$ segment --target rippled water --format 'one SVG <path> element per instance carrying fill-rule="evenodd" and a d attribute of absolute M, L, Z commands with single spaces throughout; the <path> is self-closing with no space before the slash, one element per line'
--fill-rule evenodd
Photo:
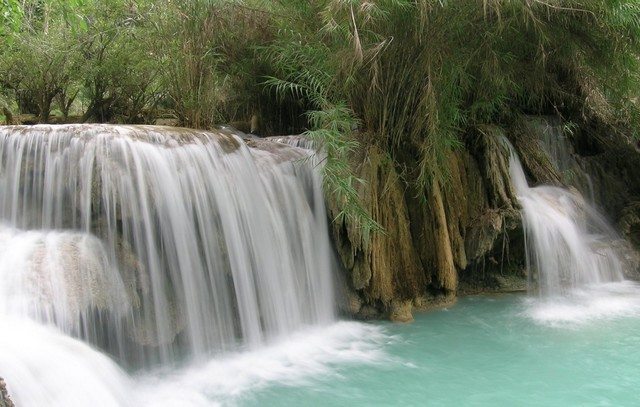
<path fill-rule="evenodd" d="M 272 405 L 289 406 L 305 405 L 320 406 L 416 405 L 445 406 L 471 405 L 484 406 L 507 406 L 638 405 L 640 380 L 640 289 L 630 282 L 597 289 L 600 298 L 564 303 L 538 302 L 522 295 L 486 296 L 465 298 L 449 309 L 416 316 L 415 323 L 408 325 L 376 324 L 386 336 L 385 340 L 375 339 L 379 345 L 374 363 L 336 365 L 332 372 L 311 378 L 305 385 L 288 386 L 278 385 L 266 387 L 257 392 L 246 393 L 239 404 L 250 406 Z"/>

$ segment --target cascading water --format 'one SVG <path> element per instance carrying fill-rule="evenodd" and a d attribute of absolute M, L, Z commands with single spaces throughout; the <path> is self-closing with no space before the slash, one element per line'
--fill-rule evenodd
<path fill-rule="evenodd" d="M 314 149 L 316 143 L 311 139 L 304 136 L 297 135 L 295 136 L 277 136 L 269 137 L 268 139 L 272 140 L 279 143 L 283 143 L 295 147 L 297 147 L 309 150 Z"/>
<path fill-rule="evenodd" d="M 621 250 L 621 240 L 603 217 L 583 199 L 579 193 L 564 188 L 549 186 L 530 187 L 519 159 L 512 146 L 504 139 L 510 151 L 510 176 L 521 206 L 531 291 L 537 292 L 538 298 L 532 311 L 534 318 L 549 321 L 577 321 L 612 314 L 635 312 L 640 305 L 637 300 L 637 286 L 624 280 L 625 259 Z"/>
<path fill-rule="evenodd" d="M 43 126 L 0 128 L 0 329 L 0 375 L 4 376 L 17 405 L 90 405 L 92 400 L 104 405 L 131 404 L 130 378 L 95 347 L 105 351 L 126 368 L 138 371 L 208 360 L 224 351 L 255 349 L 306 327 L 326 325 L 334 320 L 332 261 L 320 176 L 313 164 L 312 152 L 275 142 L 255 141 L 251 149 L 238 137 L 223 131 L 212 133 L 158 127 L 90 125 Z M 348 326 L 335 335 L 350 335 Z M 72 390 L 65 381 L 80 381 Z"/>
<path fill-rule="evenodd" d="M 569 184 L 577 188 L 585 197 L 589 198 L 589 203 L 593 206 L 595 202 L 593 181 L 590 174 L 583 170 L 579 162 L 575 159 L 574 150 L 567 134 L 567 132 L 559 118 L 553 117 L 531 117 L 528 122 L 533 134 L 538 136 L 538 142 L 542 150 L 545 152 L 551 163 L 555 168 L 560 176 Z"/>

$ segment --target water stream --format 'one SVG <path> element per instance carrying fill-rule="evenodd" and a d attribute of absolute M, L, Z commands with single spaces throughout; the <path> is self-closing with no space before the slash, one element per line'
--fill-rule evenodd
<path fill-rule="evenodd" d="M 516 154 L 512 151 L 510 162 L 510 175 L 522 209 L 522 218 L 526 236 L 527 266 L 532 277 L 536 279 L 534 286 L 544 297 L 565 296 L 578 289 L 623 280 L 623 260 L 614 243 L 619 239 L 606 220 L 577 193 L 564 188 L 548 186 L 529 187 L 523 168 Z"/>
<path fill-rule="evenodd" d="M 223 405 L 506 405 L 630 404 L 640 383 L 636 353 L 640 315 L 640 288 L 623 278 L 625 263 L 616 234 L 603 218 L 577 192 L 550 186 L 530 187 L 515 152 L 510 161 L 513 184 L 522 206 L 531 287 L 529 296 L 463 298 L 458 306 L 418 317 L 414 325 L 338 321 L 334 307 L 333 263 L 318 164 L 305 139 L 242 140 L 224 129 L 214 133 L 156 127 L 90 125 L 0 127 L 0 371 L 17 406 L 200 406 Z"/>
<path fill-rule="evenodd" d="M 4 345 L 0 349 L 0 368 L 18 405 L 88 405 L 92 399 L 101 405 L 122 404 L 130 378 L 121 369 L 136 373 L 201 363 L 227 353 L 258 349 L 284 339 L 301 330 L 328 326 L 335 321 L 332 272 L 334 267 L 319 173 L 310 158 L 310 151 L 273 142 L 262 142 L 249 149 L 239 137 L 222 131 L 214 134 L 180 129 L 95 125 L 5 127 L 0 130 L 0 320 Z"/>
<path fill-rule="evenodd" d="M 636 285 L 624 280 L 624 269 L 629 266 L 625 258 L 626 242 L 620 238 L 602 215 L 585 200 L 579 192 L 565 188 L 545 185 L 530 187 L 519 159 L 513 148 L 505 141 L 511 152 L 510 175 L 520 204 L 526 243 L 527 266 L 529 278 L 529 291 L 531 296 L 528 300 L 530 315 L 534 319 L 560 325 L 600 317 L 613 317 L 628 312 L 628 295 L 640 297 L 640 291 Z M 553 164 L 560 167 L 572 159 L 565 145 L 556 146 L 556 155 L 549 154 Z"/>

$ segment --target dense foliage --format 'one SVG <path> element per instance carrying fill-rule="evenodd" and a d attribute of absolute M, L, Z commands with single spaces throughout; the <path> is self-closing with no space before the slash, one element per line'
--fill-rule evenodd
<path fill-rule="evenodd" d="M 401 167 L 409 167 L 410 178 L 424 189 L 436 178 L 446 178 L 443 162 L 468 129 L 483 123 L 508 123 L 520 114 L 557 114 L 637 127 L 637 98 L 640 81 L 640 3 L 634 0 L 316 0 L 197 0 L 186 2 L 167 0 L 0 0 L 0 100 L 23 113 L 36 113 L 41 121 L 48 121 L 52 109 L 66 119 L 73 113 L 83 121 L 152 122 L 156 117 L 170 115 L 186 126 L 203 127 L 260 116 L 262 133 L 305 131 L 325 145 L 328 155 L 325 167 L 327 185 L 345 207 L 345 214 L 366 219 L 359 207 L 347 158 L 359 143 L 378 143 Z"/>

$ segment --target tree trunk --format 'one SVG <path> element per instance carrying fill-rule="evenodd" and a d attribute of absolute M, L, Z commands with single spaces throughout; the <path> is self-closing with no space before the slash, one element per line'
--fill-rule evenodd
<path fill-rule="evenodd" d="M 39 108 L 40 112 L 39 117 L 39 121 L 42 123 L 48 123 L 52 104 L 55 97 L 59 91 L 55 90 L 53 91 L 44 91 L 40 99 Z"/>

